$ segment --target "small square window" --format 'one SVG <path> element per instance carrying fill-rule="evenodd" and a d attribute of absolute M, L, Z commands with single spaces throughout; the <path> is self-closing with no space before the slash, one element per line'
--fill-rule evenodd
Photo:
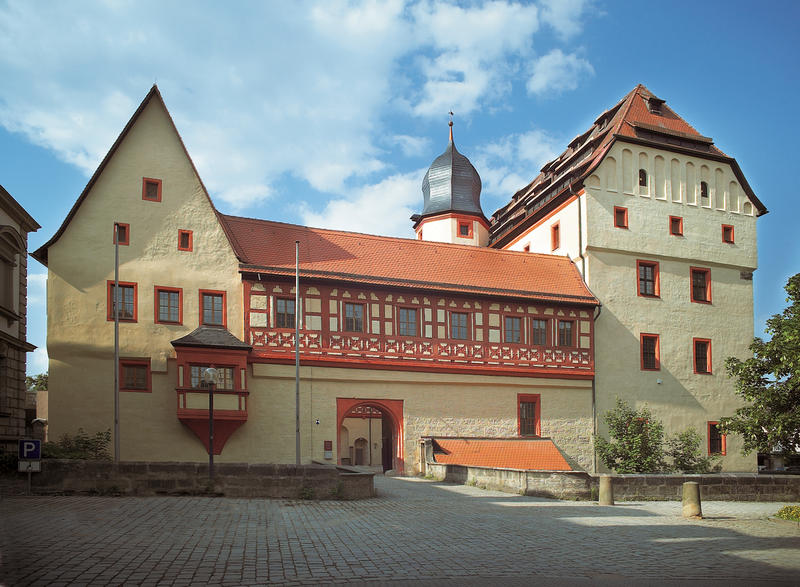
<path fill-rule="evenodd" d="M 678 236 L 683 236 L 683 221 L 682 217 L 670 216 L 669 219 L 669 231 L 671 235 Z"/>
<path fill-rule="evenodd" d="M 521 343 L 521 328 L 522 320 L 520 317 L 506 316 L 504 319 L 504 342 L 509 343 Z"/>
<path fill-rule="evenodd" d="M 151 382 L 150 359 L 120 359 L 120 372 L 119 387 L 121 392 L 152 392 Z"/>
<path fill-rule="evenodd" d="M 162 181 L 159 179 L 147 178 L 143 178 L 142 197 L 143 200 L 155 202 L 160 202 L 162 198 Z"/>
<path fill-rule="evenodd" d="M 694 355 L 694 372 L 697 374 L 711 374 L 711 341 L 706 339 L 698 339 L 693 339 Z"/>
<path fill-rule="evenodd" d="M 726 453 L 726 435 L 722 434 L 719 429 L 719 423 L 715 421 L 708 421 L 708 455 L 720 455 L 724 456 Z"/>
<path fill-rule="evenodd" d="M 624 207 L 614 207 L 614 226 L 620 228 L 628 228 L 628 209 Z"/>
<path fill-rule="evenodd" d="M 450 334 L 452 339 L 465 340 L 469 338 L 468 317 L 468 313 L 450 312 Z"/>
<path fill-rule="evenodd" d="M 200 290 L 200 324 L 212 326 L 226 326 L 226 292 L 218 291 Z"/>
<path fill-rule="evenodd" d="M 641 261 L 637 259 L 638 287 L 638 295 L 646 297 L 659 297 L 660 293 L 659 288 L 659 266 L 657 262 Z"/>
<path fill-rule="evenodd" d="M 344 309 L 345 318 L 344 325 L 344 330 L 350 332 L 364 332 L 364 304 L 344 303 Z"/>
<path fill-rule="evenodd" d="M 706 303 L 711 303 L 711 288 L 710 269 L 702 268 L 690 267 L 691 279 L 691 302 Z"/>
<path fill-rule="evenodd" d="M 722 242 L 732 244 L 734 243 L 734 228 L 732 225 L 728 225 L 722 224 Z"/>
<path fill-rule="evenodd" d="M 190 230 L 178 230 L 178 250 L 191 252 L 193 249 L 193 232 Z"/>
<path fill-rule="evenodd" d="M 558 320 L 558 347 L 570 347 L 574 346 L 573 339 L 573 321 Z"/>
<path fill-rule="evenodd" d="M 551 249 L 554 251 L 560 247 L 560 224 L 561 223 L 557 222 L 551 226 Z"/>
<path fill-rule="evenodd" d="M 641 370 L 660 370 L 659 349 L 659 336 L 656 334 L 643 334 L 641 336 Z"/>
<path fill-rule="evenodd" d="M 123 223 L 114 223 L 114 227 L 112 237 L 112 243 L 117 243 L 117 240 L 119 245 L 129 245 L 130 239 L 130 229 L 129 224 Z"/>
<path fill-rule="evenodd" d="M 473 231 L 472 230 L 472 221 L 458 221 L 458 233 L 459 237 L 466 238 L 472 238 Z"/>
<path fill-rule="evenodd" d="M 155 286 L 155 323 L 178 324 L 182 324 L 182 289 Z"/>
<path fill-rule="evenodd" d="M 276 328 L 295 328 L 295 299 L 287 299 L 279 298 L 275 300 L 275 308 Z"/>

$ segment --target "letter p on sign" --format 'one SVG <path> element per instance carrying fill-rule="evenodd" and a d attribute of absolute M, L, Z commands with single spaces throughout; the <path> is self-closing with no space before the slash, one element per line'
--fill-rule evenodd
<path fill-rule="evenodd" d="M 18 458 L 21 460 L 39 460 L 41 457 L 41 440 L 25 439 L 21 439 L 19 442 L 19 451 Z"/>

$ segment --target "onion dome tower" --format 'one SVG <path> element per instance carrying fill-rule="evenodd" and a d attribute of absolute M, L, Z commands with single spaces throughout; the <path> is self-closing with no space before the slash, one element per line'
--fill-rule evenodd
<path fill-rule="evenodd" d="M 480 246 L 487 246 L 489 224 L 480 206 L 481 178 L 469 160 L 456 149 L 453 139 L 453 121 L 449 120 L 450 132 L 449 143 L 445 151 L 433 161 L 425 175 L 422 184 L 424 206 L 421 214 L 414 214 L 411 218 L 418 239 L 423 240 Z"/>

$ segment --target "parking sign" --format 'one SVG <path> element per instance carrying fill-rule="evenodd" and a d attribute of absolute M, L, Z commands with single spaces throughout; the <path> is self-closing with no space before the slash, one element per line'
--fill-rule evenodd
<path fill-rule="evenodd" d="M 19 452 L 18 456 L 19 460 L 39 460 L 41 457 L 41 441 L 34 439 L 19 439 Z"/>

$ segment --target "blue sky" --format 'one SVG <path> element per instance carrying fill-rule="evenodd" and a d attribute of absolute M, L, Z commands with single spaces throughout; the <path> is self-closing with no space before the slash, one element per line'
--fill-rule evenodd
<path fill-rule="evenodd" d="M 659 3 L 590 0 L 544 0 L 537 2 L 331 2 L 125 2 L 121 1 L 39 2 L 0 1 L 0 182 L 43 227 L 29 239 L 29 249 L 36 249 L 54 234 L 96 167 L 151 85 L 156 81 L 216 206 L 223 212 L 328 227 L 399 236 L 413 237 L 409 216 L 422 208 L 421 183 L 426 167 L 446 147 L 448 111 L 454 110 L 457 148 L 471 159 L 483 179 L 483 208 L 488 216 L 538 173 L 540 167 L 638 83 L 644 84 L 722 150 L 736 158 L 752 187 L 771 212 L 758 221 L 759 268 L 754 277 L 756 334 L 762 333 L 765 319 L 785 307 L 784 283 L 800 269 L 800 248 L 792 236 L 800 206 L 789 179 L 798 131 L 798 82 L 800 2 L 678 1 Z M 45 267 L 29 260 L 29 340 L 40 348 L 29 359 L 28 373 L 46 371 Z"/>

